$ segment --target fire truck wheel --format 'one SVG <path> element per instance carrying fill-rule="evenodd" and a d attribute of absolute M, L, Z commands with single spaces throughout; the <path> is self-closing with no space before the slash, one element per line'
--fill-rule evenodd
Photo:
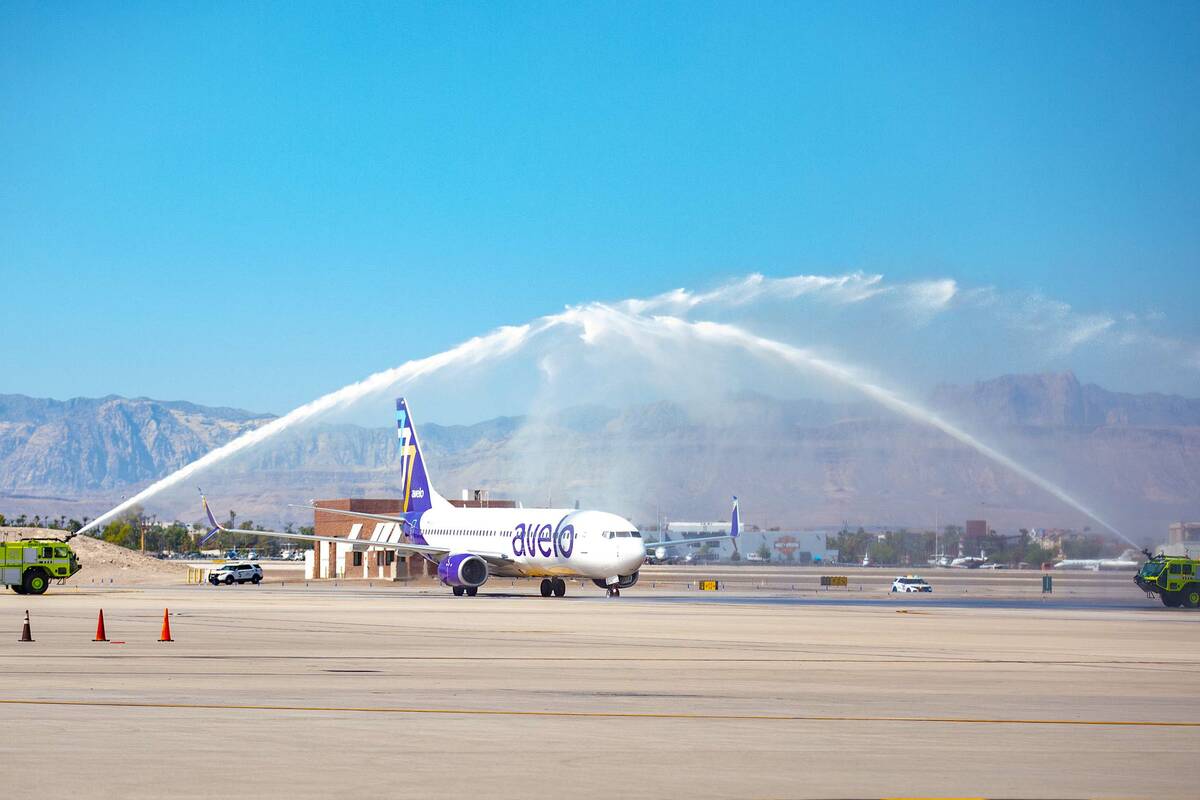
<path fill-rule="evenodd" d="M 48 587 L 49 582 L 45 572 L 37 567 L 26 571 L 22 584 L 24 594 L 40 595 L 44 593 Z"/>

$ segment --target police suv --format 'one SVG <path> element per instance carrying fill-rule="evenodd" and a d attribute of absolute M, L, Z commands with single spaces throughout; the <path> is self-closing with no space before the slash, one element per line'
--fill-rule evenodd
<path fill-rule="evenodd" d="M 210 572 L 208 579 L 209 583 L 215 586 L 220 584 L 231 585 L 235 583 L 241 584 L 248 582 L 257 584 L 263 579 L 263 570 L 259 564 L 242 563 L 232 565 L 228 564 Z"/>
<path fill-rule="evenodd" d="M 927 583 L 924 579 L 913 575 L 896 578 L 891 587 L 891 592 L 932 592 L 932 586 Z"/>

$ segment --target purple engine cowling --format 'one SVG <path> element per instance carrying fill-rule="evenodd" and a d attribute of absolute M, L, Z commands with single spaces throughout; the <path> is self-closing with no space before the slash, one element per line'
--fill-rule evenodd
<path fill-rule="evenodd" d="M 449 555 L 438 563 L 438 577 L 443 584 L 453 587 L 478 587 L 484 584 L 488 577 L 487 563 L 479 556 L 467 553 Z"/>

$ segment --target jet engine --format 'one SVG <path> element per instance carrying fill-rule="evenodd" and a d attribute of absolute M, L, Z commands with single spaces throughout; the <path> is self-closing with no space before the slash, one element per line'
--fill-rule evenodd
<path fill-rule="evenodd" d="M 438 563 L 438 577 L 443 584 L 454 587 L 476 588 L 484 584 L 488 577 L 487 563 L 479 556 L 467 553 L 450 554 Z"/>

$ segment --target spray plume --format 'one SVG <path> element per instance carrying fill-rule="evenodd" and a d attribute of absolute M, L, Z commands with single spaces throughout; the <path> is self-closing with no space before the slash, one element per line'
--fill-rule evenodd
<path fill-rule="evenodd" d="M 454 367 L 466 367 L 516 354 L 538 335 L 559 327 L 575 329 L 584 345 L 597 348 L 605 338 L 615 337 L 632 346 L 630 350 L 653 362 L 664 355 L 652 342 L 656 340 L 678 345 L 689 341 L 737 349 L 761 360 L 772 360 L 815 373 L 859 392 L 878 403 L 913 420 L 935 428 L 1042 489 L 1129 542 L 1128 537 L 1060 487 L 996 449 L 893 390 L 861 376 L 854 368 L 779 340 L 763 337 L 730 323 L 686 320 L 685 315 L 701 305 L 742 305 L 763 297 L 788 299 L 813 293 L 827 293 L 835 303 L 855 303 L 892 290 L 880 287 L 879 277 L 856 274 L 835 279 L 812 275 L 768 280 L 755 275 L 700 295 L 679 290 L 645 300 L 633 299 L 611 305 L 599 303 L 570 307 L 558 314 L 546 316 L 524 325 L 504 327 L 437 354 L 383 371 L 323 396 L 227 443 L 153 484 L 92 521 L 79 532 L 86 532 L 141 502 L 300 423 L 388 389 Z M 910 296 L 932 296 L 931 305 L 945 305 L 955 293 L 954 285 L 910 284 L 901 291 Z M 647 312 L 673 311 L 677 316 Z"/>
<path fill-rule="evenodd" d="M 815 355 L 808 351 L 776 340 L 759 337 L 735 326 L 708 322 L 682 323 L 690 326 L 698 338 L 737 346 L 755 354 L 772 356 L 793 366 L 810 369 L 857 390 L 886 407 L 924 424 L 930 425 L 1029 481 L 1103 526 L 1135 547 L 1135 543 L 1102 517 L 1058 486 L 1000 451 L 894 391 L 862 378 L 851 368 Z M 682 321 L 665 317 L 662 321 L 675 328 Z"/>
<path fill-rule="evenodd" d="M 501 327 L 487 335 L 473 338 L 450 349 L 426 358 L 412 360 L 398 367 L 376 373 L 362 380 L 325 395 L 227 443 L 154 483 L 88 523 L 78 533 L 84 533 L 157 494 L 238 453 L 261 443 L 305 420 L 342 407 L 401 382 L 410 381 L 453 366 L 469 366 L 490 358 L 504 357 L 519 348 L 536 331 L 529 325 Z"/>

